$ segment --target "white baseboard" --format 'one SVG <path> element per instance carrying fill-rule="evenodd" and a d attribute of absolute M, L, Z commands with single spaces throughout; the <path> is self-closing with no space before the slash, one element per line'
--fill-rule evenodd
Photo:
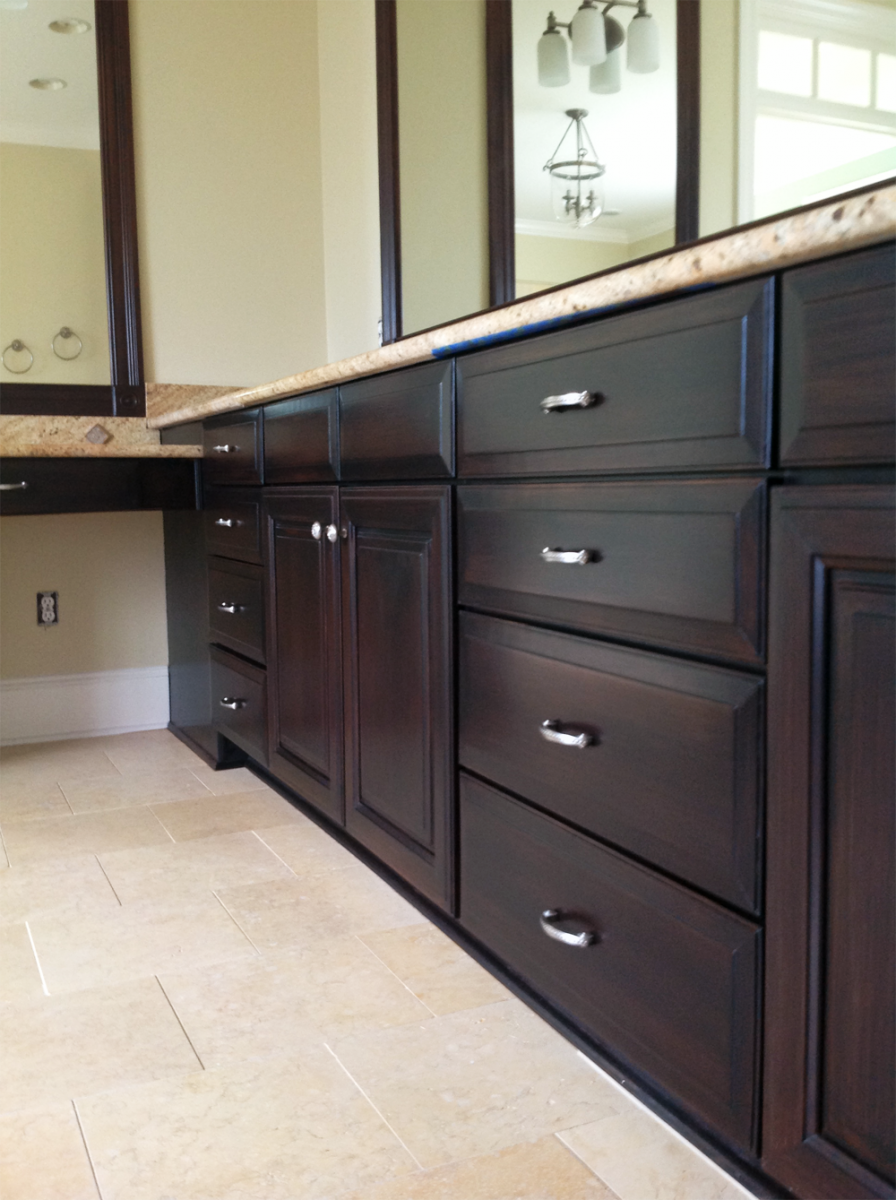
<path fill-rule="evenodd" d="M 169 720 L 169 686 L 167 665 L 81 674 L 0 680 L 0 745 L 82 738 L 166 727 Z"/>

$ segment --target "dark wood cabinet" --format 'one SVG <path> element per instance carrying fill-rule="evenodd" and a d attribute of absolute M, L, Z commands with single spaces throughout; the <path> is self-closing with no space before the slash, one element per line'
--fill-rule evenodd
<path fill-rule="evenodd" d="M 218 731 L 264 766 L 267 762 L 266 731 L 267 724 L 265 674 L 264 670 L 215 646 L 211 646 L 211 695 L 213 720 Z"/>
<path fill-rule="evenodd" d="M 263 442 L 261 409 L 254 409 L 246 411 L 207 419 L 203 426 L 203 452 L 207 482 L 211 484 L 238 485 L 253 485 L 263 483 Z"/>
<path fill-rule="evenodd" d="M 143 510 L 195 510 L 198 500 L 196 464 L 193 460 L 141 458 L 51 458 L 10 457 L 0 460 L 0 514 L 7 516 L 62 513 Z"/>
<path fill-rule="evenodd" d="M 767 953 L 764 1161 L 769 1172 L 800 1194 L 818 1200 L 893 1196 L 896 1057 L 893 1020 L 896 930 L 894 915 L 894 698 L 896 527 L 890 488 L 839 487 L 782 489 L 773 506 L 769 752 Z"/>
<path fill-rule="evenodd" d="M 343 607 L 346 713 L 346 823 L 348 830 L 430 899 L 450 910 L 454 894 L 454 765 L 452 660 L 451 495 L 449 487 L 343 489 L 341 505 L 341 530 L 344 535 Z"/>
<path fill-rule="evenodd" d="M 334 486 L 268 493 L 264 505 L 269 566 L 269 754 L 271 771 L 338 823 L 343 821 L 342 661 L 340 611 L 340 563 L 338 493 Z"/>
<path fill-rule="evenodd" d="M 321 393 L 291 398 L 268 405 L 263 411 L 264 445 L 264 471 L 266 483 L 270 485 L 337 481 L 339 460 L 338 423 L 338 391 L 334 388 Z"/>

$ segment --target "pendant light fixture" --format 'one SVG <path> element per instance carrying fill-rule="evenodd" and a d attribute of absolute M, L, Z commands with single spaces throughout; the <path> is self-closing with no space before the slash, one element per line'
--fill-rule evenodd
<path fill-rule="evenodd" d="M 538 77 L 541 87 L 560 87 L 570 82 L 569 58 L 566 41 L 559 30 L 568 29 L 571 43 L 573 64 L 590 66 L 589 90 L 607 95 L 621 89 L 621 46 L 626 42 L 626 67 L 633 73 L 650 73 L 657 70 L 660 64 L 658 27 L 655 20 L 647 10 L 647 0 L 610 0 L 600 9 L 597 0 L 582 0 L 582 4 L 569 23 L 559 22 L 553 11 L 548 14 L 546 28 L 538 43 Z M 620 22 L 608 14 L 615 7 L 625 7 L 637 10 L 626 31 Z"/>
<path fill-rule="evenodd" d="M 600 162 L 584 122 L 588 112 L 582 109 L 569 109 L 565 114 L 571 119 L 557 147 L 543 168 L 551 175 L 552 203 L 555 219 L 576 228 L 585 227 L 598 218 L 604 209 L 603 190 L 597 182 L 605 173 L 606 167 Z"/>

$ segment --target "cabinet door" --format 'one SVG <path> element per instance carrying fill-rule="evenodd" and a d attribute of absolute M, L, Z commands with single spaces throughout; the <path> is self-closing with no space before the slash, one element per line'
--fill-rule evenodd
<path fill-rule="evenodd" d="M 334 820 L 343 821 L 342 754 L 342 700 L 339 607 L 338 501 L 336 487 L 293 489 L 287 494 L 271 493 L 264 501 L 271 575 L 268 618 L 269 710 L 269 759 L 271 771 Z"/>
<path fill-rule="evenodd" d="M 783 489 L 774 500 L 769 705 L 768 885 L 764 1159 L 767 1171 L 802 1196 L 830 1200 L 893 1196 L 894 1070 L 894 769 L 894 524 L 890 489 L 846 487 Z"/>
<path fill-rule="evenodd" d="M 346 824 L 350 832 L 430 899 L 450 909 L 453 903 L 453 741 L 451 691 L 452 635 L 450 563 L 451 499 L 449 487 L 347 488 L 342 491 L 342 524 L 344 535 L 343 603 L 346 706 Z"/>

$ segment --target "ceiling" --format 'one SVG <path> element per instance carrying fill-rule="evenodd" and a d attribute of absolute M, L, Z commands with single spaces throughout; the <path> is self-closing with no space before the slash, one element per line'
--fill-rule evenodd
<path fill-rule="evenodd" d="M 96 59 L 94 32 L 94 6 L 92 0 L 30 0 L 25 9 L 0 8 L 0 139 L 9 142 L 76 148 L 99 149 Z M 88 33 L 61 34 L 48 29 L 50 21 L 76 17 L 91 25 Z M 60 78 L 68 84 L 61 91 L 44 91 L 28 86 L 33 78 Z"/>
<path fill-rule="evenodd" d="M 674 0 L 649 0 L 648 9 L 658 22 L 661 42 L 661 68 L 655 73 L 640 76 L 626 71 L 623 61 L 621 91 L 614 95 L 597 95 L 588 91 L 588 67 L 571 65 L 571 82 L 563 87 L 543 88 L 537 82 L 536 47 L 552 7 L 558 20 L 571 21 L 579 0 L 512 0 L 516 218 L 520 231 L 628 243 L 671 229 L 674 225 L 676 166 L 676 8 Z M 585 123 L 607 173 L 602 180 L 606 208 L 619 210 L 619 216 L 606 215 L 579 231 L 554 220 L 548 174 L 542 170 L 569 122 L 564 110 L 576 107 L 589 110 Z M 611 14 L 627 29 L 634 9 L 618 7 Z"/>

